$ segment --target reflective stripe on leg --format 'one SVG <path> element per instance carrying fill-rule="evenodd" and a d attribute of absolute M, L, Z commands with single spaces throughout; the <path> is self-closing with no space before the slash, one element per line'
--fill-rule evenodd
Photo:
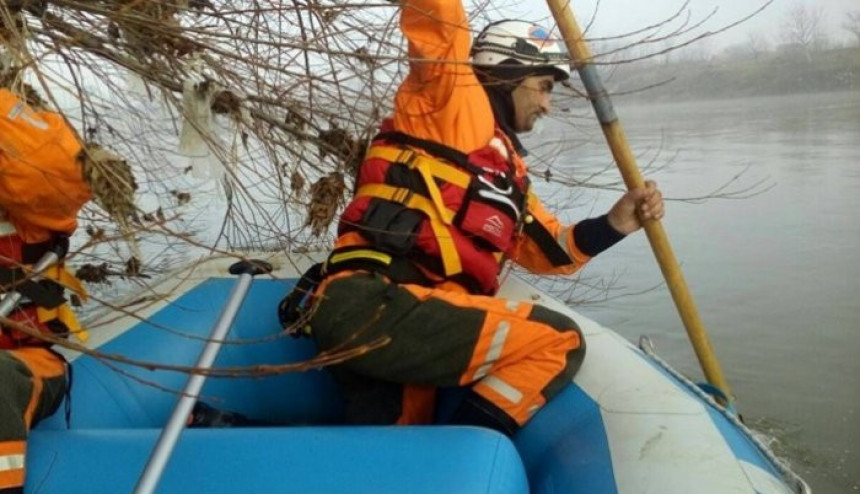
<path fill-rule="evenodd" d="M 491 375 L 482 380 L 479 384 L 480 387 L 488 388 L 490 389 L 513 405 L 517 405 L 521 403 L 524 395 L 518 389 L 496 376 Z"/>
<path fill-rule="evenodd" d="M 569 319 L 549 322 L 545 316 L 535 320 L 534 305 L 527 302 L 512 303 L 507 300 L 405 284 L 390 284 L 379 276 L 363 274 L 352 275 L 323 283 L 318 291 L 320 302 L 311 320 L 312 334 L 322 350 L 341 348 L 347 343 L 352 346 L 370 342 L 380 338 L 390 338 L 387 344 L 340 364 L 352 372 L 384 381 L 426 386 L 475 385 L 476 392 L 519 424 L 523 424 L 554 393 L 546 393 L 548 385 L 568 380 L 571 374 L 568 370 L 571 352 L 581 346 L 580 334 L 568 326 L 576 326 Z"/>
<path fill-rule="evenodd" d="M 491 339 L 490 345 L 487 351 L 483 362 L 480 367 L 476 370 L 472 380 L 479 380 L 485 377 L 489 372 L 492 366 L 500 357 L 510 330 L 510 322 L 506 320 L 502 320 L 496 327 L 495 331 Z"/>
<path fill-rule="evenodd" d="M 475 383 L 474 390 L 522 425 L 561 388 L 559 384 L 573 376 L 569 369 L 573 353 L 584 345 L 575 323 L 565 316 L 527 302 L 512 303 L 508 300 L 431 289 L 412 285 L 402 285 L 421 300 L 436 299 L 455 306 L 485 312 L 484 321 L 468 367 L 461 376 L 460 385 Z"/>
<path fill-rule="evenodd" d="M 25 441 L 8 441 L 6 442 L 0 442 L 0 489 L 19 487 L 23 485 L 24 481 L 24 472 L 26 445 Z"/>

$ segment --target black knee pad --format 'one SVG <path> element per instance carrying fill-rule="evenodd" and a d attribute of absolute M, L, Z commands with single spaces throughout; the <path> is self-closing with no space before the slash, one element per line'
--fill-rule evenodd
<path fill-rule="evenodd" d="M 555 329 L 560 332 L 575 331 L 581 335 L 581 330 L 574 320 L 563 314 L 540 305 L 534 305 L 528 317 L 528 320 L 545 324 Z"/>

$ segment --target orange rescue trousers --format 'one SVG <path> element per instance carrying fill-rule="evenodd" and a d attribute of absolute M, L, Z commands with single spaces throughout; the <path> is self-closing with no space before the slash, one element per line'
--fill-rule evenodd
<path fill-rule="evenodd" d="M 486 426 L 511 435 L 541 407 L 562 390 L 579 368 L 585 353 L 585 343 L 577 326 L 570 318 L 539 305 L 423 287 L 419 285 L 391 283 L 382 275 L 360 272 L 343 272 L 329 277 L 318 288 L 310 323 L 312 335 L 321 351 L 330 352 L 370 343 L 384 337 L 390 337 L 388 344 L 331 368 L 345 398 L 347 421 L 360 424 L 411 424 L 430 423 L 433 419 L 436 387 L 469 386 L 471 390 L 452 419 L 453 423 Z"/>
<path fill-rule="evenodd" d="M 35 347 L 29 347 L 12 350 L 0 350 L 0 494 L 23 493 L 27 433 L 38 421 L 52 414 L 60 405 L 66 388 L 65 363 L 62 358 L 48 349 Z"/>

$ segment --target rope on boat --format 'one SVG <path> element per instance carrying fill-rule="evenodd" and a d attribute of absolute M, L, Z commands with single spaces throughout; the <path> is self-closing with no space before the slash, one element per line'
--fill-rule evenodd
<path fill-rule="evenodd" d="M 701 387 L 673 368 L 665 361 L 657 355 L 653 344 L 647 336 L 641 336 L 639 340 L 639 349 L 661 368 L 685 386 L 694 394 L 726 418 L 755 445 L 761 454 L 774 465 L 787 483 L 792 486 L 797 494 L 811 494 L 811 490 L 804 480 L 792 470 L 785 461 L 772 452 L 766 444 L 756 437 L 752 430 L 743 423 L 733 407 L 725 408 L 719 405 L 711 394 L 704 391 Z"/>

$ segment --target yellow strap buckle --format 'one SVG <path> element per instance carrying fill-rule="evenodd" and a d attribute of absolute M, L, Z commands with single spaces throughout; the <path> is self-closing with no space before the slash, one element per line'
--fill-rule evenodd
<path fill-rule="evenodd" d="M 89 333 L 80 324 L 76 316 L 67 303 L 65 303 L 53 309 L 48 309 L 37 307 L 37 315 L 38 321 L 42 323 L 53 320 L 58 320 L 64 324 L 69 334 L 76 337 L 81 343 L 86 343 L 89 338 Z"/>
<path fill-rule="evenodd" d="M 43 323 L 54 319 L 58 320 L 64 324 L 70 334 L 75 336 L 80 341 L 85 343 L 89 338 L 88 332 L 81 326 L 74 313 L 67 303 L 65 303 L 53 309 L 48 309 L 37 307 L 37 316 L 39 321 Z M 55 264 L 40 274 L 46 278 L 53 280 L 65 288 L 67 288 L 79 296 L 83 302 L 88 301 L 88 294 L 80 281 L 62 264 Z"/>

